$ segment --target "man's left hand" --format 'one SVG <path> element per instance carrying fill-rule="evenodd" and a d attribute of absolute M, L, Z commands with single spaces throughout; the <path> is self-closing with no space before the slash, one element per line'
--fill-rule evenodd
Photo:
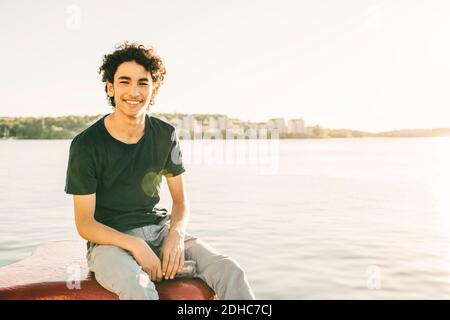
<path fill-rule="evenodd" d="M 176 273 L 181 271 L 184 265 L 184 237 L 182 233 L 176 230 L 170 230 L 164 241 L 161 252 L 162 270 L 163 276 L 166 279 L 172 279 L 175 277 Z"/>

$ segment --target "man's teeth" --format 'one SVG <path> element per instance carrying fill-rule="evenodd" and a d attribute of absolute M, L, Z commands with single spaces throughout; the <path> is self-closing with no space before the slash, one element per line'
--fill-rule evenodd
<path fill-rule="evenodd" d="M 138 101 L 124 100 L 128 103 L 131 104 L 138 104 L 141 102 L 139 101 Z"/>

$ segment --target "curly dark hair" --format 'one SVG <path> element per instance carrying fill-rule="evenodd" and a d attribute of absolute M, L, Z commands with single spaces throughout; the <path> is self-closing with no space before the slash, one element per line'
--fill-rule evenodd
<path fill-rule="evenodd" d="M 144 45 L 133 42 L 132 44 L 126 41 L 122 44 L 115 45 L 116 50 L 113 53 L 104 55 L 102 64 L 98 72 L 102 76 L 102 80 L 105 84 L 105 91 L 107 92 L 107 86 L 106 82 L 114 83 L 114 76 L 120 64 L 124 62 L 133 61 L 143 66 L 151 75 L 155 91 L 157 92 L 159 88 L 163 83 L 164 77 L 166 73 L 165 65 L 159 56 L 155 54 L 155 50 L 151 47 L 146 48 Z M 107 94 L 109 104 L 115 107 L 115 99 Z"/>

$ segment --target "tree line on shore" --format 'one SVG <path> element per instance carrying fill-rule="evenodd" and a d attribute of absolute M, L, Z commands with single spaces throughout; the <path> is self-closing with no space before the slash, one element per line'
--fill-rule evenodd
<path fill-rule="evenodd" d="M 0 137 L 3 138 L 30 139 L 72 139 L 77 134 L 82 131 L 100 117 L 98 116 L 71 116 L 49 117 L 30 117 L 8 118 L 0 118 Z"/>

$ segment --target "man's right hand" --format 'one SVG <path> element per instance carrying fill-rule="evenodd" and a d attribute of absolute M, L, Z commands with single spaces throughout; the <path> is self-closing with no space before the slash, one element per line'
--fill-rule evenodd
<path fill-rule="evenodd" d="M 161 281 L 163 276 L 161 266 L 161 262 L 158 256 L 154 252 L 147 244 L 143 239 L 137 238 L 135 244 L 134 244 L 131 252 L 138 264 L 142 267 L 143 271 L 147 273 L 152 281 Z"/>

